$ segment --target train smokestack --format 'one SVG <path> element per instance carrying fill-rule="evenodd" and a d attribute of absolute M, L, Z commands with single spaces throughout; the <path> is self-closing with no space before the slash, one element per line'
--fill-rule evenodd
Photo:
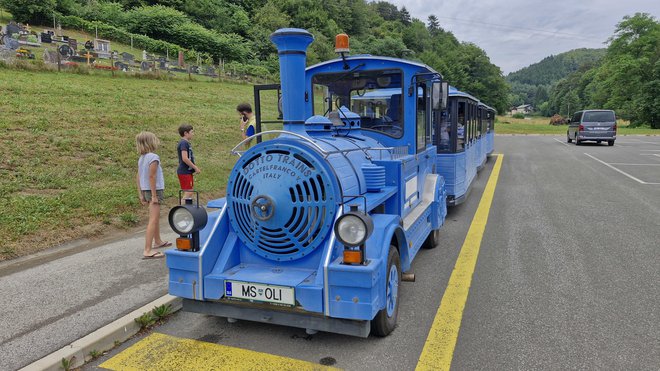
<path fill-rule="evenodd" d="M 308 47 L 314 39 L 313 35 L 306 30 L 294 28 L 286 28 L 275 31 L 270 37 L 271 41 L 277 46 L 280 63 L 280 75 L 282 96 L 283 126 L 284 130 L 295 132 L 299 134 L 305 134 L 304 123 L 306 118 L 304 111 L 306 86 L 305 85 L 306 51 Z"/>

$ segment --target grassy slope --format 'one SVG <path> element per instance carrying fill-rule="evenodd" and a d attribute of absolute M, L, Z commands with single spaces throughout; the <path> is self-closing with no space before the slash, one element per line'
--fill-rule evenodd
<path fill-rule="evenodd" d="M 236 124 L 235 106 L 242 101 L 252 101 L 252 86 L 226 83 L 146 80 L 93 75 L 40 72 L 27 72 L 0 68 L 3 98 L 0 102 L 0 128 L 4 134 L 2 139 L 3 156 L 0 160 L 0 233 L 5 239 L 0 251 L 0 260 L 36 251 L 73 238 L 95 234 L 111 227 L 131 225 L 145 220 L 145 211 L 138 203 L 135 187 L 136 156 L 134 138 L 140 130 L 154 131 L 162 141 L 160 154 L 165 175 L 167 204 L 175 204 L 178 184 L 175 173 L 177 162 L 175 147 L 179 139 L 177 128 L 183 122 L 190 122 L 195 128 L 196 136 L 193 141 L 197 161 L 202 170 L 196 184 L 207 200 L 223 193 L 228 173 L 236 159 L 227 152 L 241 139 Z"/>

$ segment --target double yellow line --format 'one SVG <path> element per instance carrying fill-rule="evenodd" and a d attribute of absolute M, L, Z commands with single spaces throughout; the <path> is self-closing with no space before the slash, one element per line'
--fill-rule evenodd
<path fill-rule="evenodd" d="M 489 214 L 503 159 L 503 155 L 499 154 L 497 159 L 462 247 L 433 323 L 418 362 L 416 370 L 449 370 L 450 368 L 457 339 L 460 328 L 463 312 L 470 288 L 472 278 Z"/>

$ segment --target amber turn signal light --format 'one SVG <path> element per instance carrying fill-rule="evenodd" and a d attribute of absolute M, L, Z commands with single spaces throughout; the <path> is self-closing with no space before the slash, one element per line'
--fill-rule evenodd
<path fill-rule="evenodd" d="M 362 257 L 362 251 L 358 250 L 344 250 L 343 253 L 343 263 L 346 264 L 361 264 L 363 260 Z"/>
<path fill-rule="evenodd" d="M 192 239 L 188 238 L 177 238 L 176 241 L 176 248 L 179 250 L 183 250 L 188 251 L 192 249 Z"/>

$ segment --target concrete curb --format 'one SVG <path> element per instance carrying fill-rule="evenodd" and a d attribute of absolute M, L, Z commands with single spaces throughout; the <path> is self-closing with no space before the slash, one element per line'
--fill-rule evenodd
<path fill-rule="evenodd" d="M 135 323 L 134 319 L 158 306 L 170 304 L 174 312 L 178 311 L 182 307 L 182 302 L 180 298 L 169 295 L 165 295 L 111 323 L 76 341 L 19 370 L 62 370 L 62 359 L 73 359 L 70 366 L 73 368 L 82 366 L 87 361 L 91 359 L 90 352 L 95 351 L 101 353 L 115 347 L 115 341 L 123 342 L 137 333 L 140 329 L 139 325 Z"/>

